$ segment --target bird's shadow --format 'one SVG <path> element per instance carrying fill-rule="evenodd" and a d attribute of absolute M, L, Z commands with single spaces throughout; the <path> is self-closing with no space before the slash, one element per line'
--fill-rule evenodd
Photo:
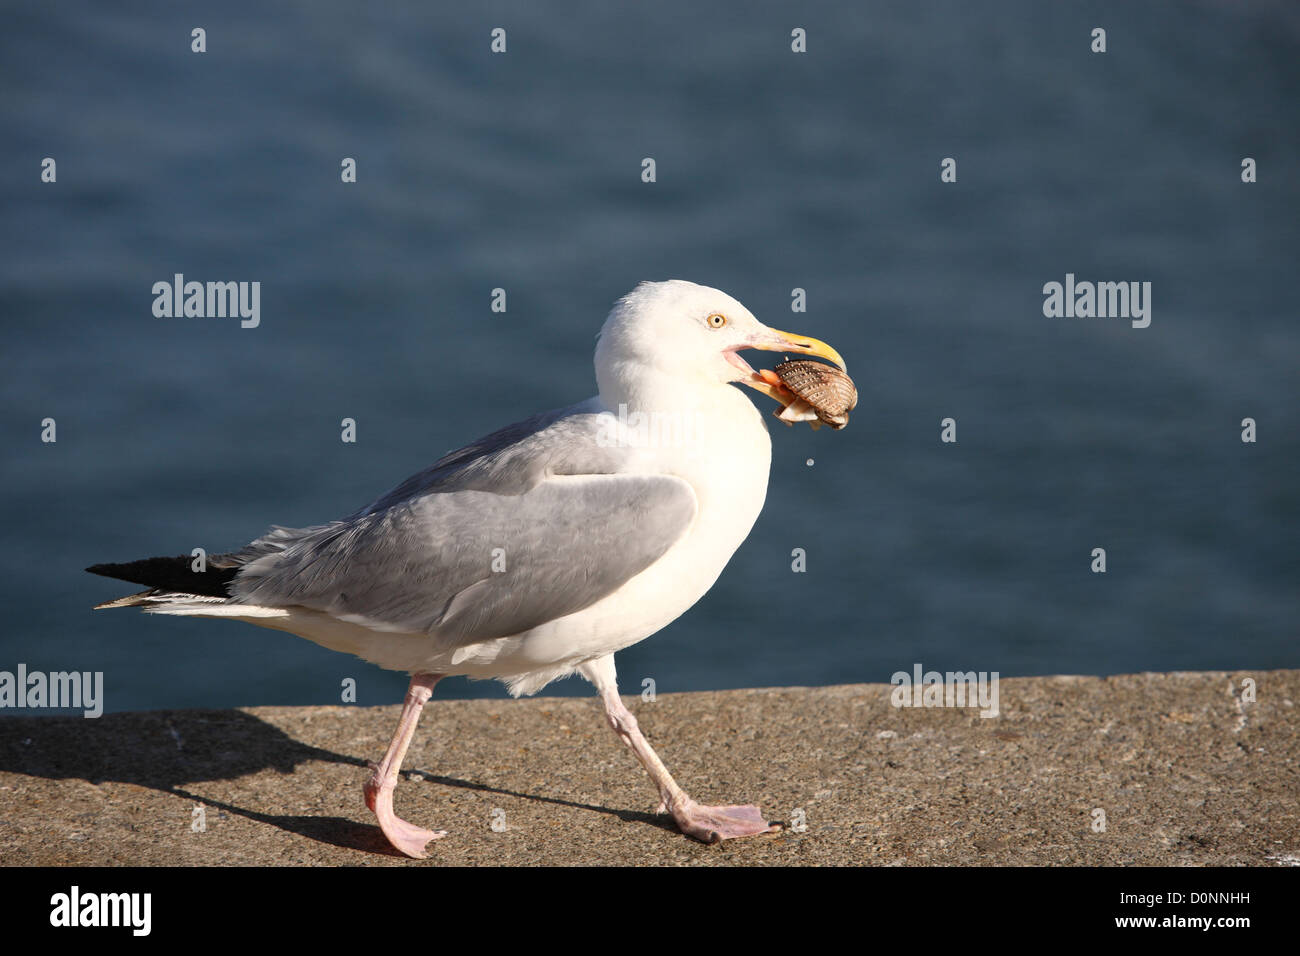
<path fill-rule="evenodd" d="M 336 847 L 399 857 L 376 826 L 338 817 L 275 815 L 213 799 L 193 786 L 202 782 L 234 779 L 268 769 L 289 774 L 304 762 L 321 761 L 367 769 L 370 761 L 302 743 L 266 721 L 238 710 L 198 710 L 111 714 L 92 721 L 77 717 L 7 717 L 0 720 L 0 771 L 45 778 L 127 783 L 169 794 Z M 676 832 L 669 816 L 615 809 L 537 794 L 524 793 L 415 769 L 403 771 L 437 784 L 607 814 L 627 822 L 640 822 Z M 356 798 L 362 799 L 359 774 Z"/>

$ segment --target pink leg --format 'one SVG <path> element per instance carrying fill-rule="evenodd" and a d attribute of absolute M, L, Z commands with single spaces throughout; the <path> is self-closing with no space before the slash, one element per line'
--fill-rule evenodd
<path fill-rule="evenodd" d="M 392 798 L 402 764 L 424 704 L 430 697 L 434 687 L 443 675 L 415 674 L 411 679 L 398 726 L 382 763 L 378 766 L 372 765 L 373 774 L 363 788 L 367 805 L 375 813 L 382 831 L 393 846 L 406 855 L 416 858 L 426 858 L 425 845 L 432 840 L 446 836 L 446 831 L 431 831 L 406 822 L 395 815 L 392 806 Z"/>
<path fill-rule="evenodd" d="M 683 833 L 710 844 L 727 839 L 780 831 L 781 826 L 769 824 L 757 806 L 705 806 L 696 803 L 677 785 L 660 759 L 641 733 L 636 718 L 623 706 L 615 681 L 612 655 L 585 666 L 582 672 L 598 686 L 610 726 L 643 765 L 659 792 L 661 799 L 660 811 L 669 811 Z"/>

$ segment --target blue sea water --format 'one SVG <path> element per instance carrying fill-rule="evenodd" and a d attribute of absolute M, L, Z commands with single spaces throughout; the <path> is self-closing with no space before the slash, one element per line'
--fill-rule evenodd
<path fill-rule="evenodd" d="M 593 338 L 611 302 L 642 279 L 682 277 L 728 290 L 769 324 L 822 337 L 846 355 L 862 399 L 844 432 L 773 426 L 774 462 L 766 511 L 720 581 L 692 612 L 618 658 L 627 690 L 652 677 L 659 691 L 880 681 L 914 664 L 1010 675 L 1300 667 L 1297 264 L 1300 247 L 1300 10 L 1290 3 L 720 4 L 670 1 L 634 10 L 611 4 L 360 5 L 336 3 L 30 4 L 9 9 L 0 42 L 0 351 L 2 522 L 0 668 L 104 671 L 108 710 L 338 702 L 340 681 L 355 677 L 362 705 L 398 701 L 406 679 L 280 633 L 243 625 L 89 610 L 130 588 L 82 572 L 90 563 L 238 547 L 273 523 L 298 527 L 343 515 L 454 448 L 508 422 L 591 395 Z M 180 272 L 194 280 L 260 280 L 262 323 L 153 317 L 151 286 Z M 1078 279 L 1151 282 L 1152 323 L 1044 317 L 1043 285 Z M 440 695 L 501 695 L 497 684 L 447 681 Z M 340 183 L 341 158 L 357 158 L 358 183 Z M 490 30 L 507 29 L 507 53 L 490 53 Z M 957 159 L 957 183 L 940 183 L 942 158 Z M 42 158 L 57 159 L 57 183 L 39 181 Z M 339 441 L 343 417 L 358 421 L 357 443 Z M 792 28 L 807 29 L 807 54 L 790 51 Z M 1258 183 L 1241 182 L 1242 157 L 1257 160 Z M 1244 417 L 1259 423 L 1256 444 L 1239 440 Z M 206 29 L 207 53 L 190 52 L 193 27 Z M 1095 26 L 1107 29 L 1107 53 L 1089 50 Z M 493 288 L 507 289 L 508 312 L 490 311 Z M 791 314 L 793 288 L 807 290 L 807 313 Z M 957 443 L 939 442 L 945 417 L 957 420 Z M 1090 572 L 1095 547 L 1107 549 L 1107 573 Z M 57 443 L 39 440 L 44 418 L 57 420 Z M 641 182 L 642 158 L 656 159 L 657 182 Z M 793 549 L 806 549 L 807 572 L 791 572 Z M 590 693 L 574 680 L 546 693 Z"/>

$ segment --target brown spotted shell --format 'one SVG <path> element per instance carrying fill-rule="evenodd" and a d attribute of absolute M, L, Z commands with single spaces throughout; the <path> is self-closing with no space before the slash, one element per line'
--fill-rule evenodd
<path fill-rule="evenodd" d="M 811 407 L 819 419 L 837 429 L 848 423 L 848 412 L 855 408 L 857 403 L 857 391 L 852 379 L 837 367 L 816 361 L 796 360 L 783 362 L 775 367 L 774 371 L 787 388 Z"/>

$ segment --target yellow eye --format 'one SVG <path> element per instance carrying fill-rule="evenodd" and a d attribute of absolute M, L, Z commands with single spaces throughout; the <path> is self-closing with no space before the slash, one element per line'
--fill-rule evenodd
<path fill-rule="evenodd" d="M 725 326 L 727 322 L 727 320 L 725 316 L 719 313 L 714 313 L 709 315 L 707 321 L 711 328 L 715 329 L 719 329 Z"/>

